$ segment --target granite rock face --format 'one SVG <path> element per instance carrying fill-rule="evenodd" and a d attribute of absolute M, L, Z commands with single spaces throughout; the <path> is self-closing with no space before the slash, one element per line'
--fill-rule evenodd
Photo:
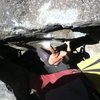
<path fill-rule="evenodd" d="M 100 1 L 98 0 L 61 0 L 63 1 L 59 0 L 23 0 L 1 0 L 0 3 L 0 28 L 1 34 L 5 34 L 1 32 L 4 30 L 6 35 L 13 27 L 22 27 L 30 29 L 37 28 L 45 27 L 45 26 L 49 24 L 50 25 L 59 24 L 63 26 L 71 26 L 75 27 L 82 26 L 96 25 L 100 25 Z"/>

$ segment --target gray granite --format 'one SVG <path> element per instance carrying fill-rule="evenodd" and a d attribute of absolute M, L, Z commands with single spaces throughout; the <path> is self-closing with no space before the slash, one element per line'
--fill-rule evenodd
<path fill-rule="evenodd" d="M 4 82 L 0 81 L 0 100 L 16 100 L 16 99 L 14 95 L 13 91 L 9 91 L 6 86 Z"/>
<path fill-rule="evenodd" d="M 0 28 L 1 34 L 6 34 L 11 31 L 13 27 L 22 27 L 30 29 L 35 28 L 39 28 L 44 27 L 49 24 L 49 25 L 60 24 L 64 27 L 67 26 L 71 26 L 75 27 L 82 26 L 100 25 L 100 0 L 61 0 L 63 1 L 59 0 L 23 0 L 1 0 L 0 3 Z M 1 32 L 6 31 L 3 33 Z"/>

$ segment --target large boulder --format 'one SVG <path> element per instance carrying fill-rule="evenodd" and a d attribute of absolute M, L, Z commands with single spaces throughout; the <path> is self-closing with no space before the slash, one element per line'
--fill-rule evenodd
<path fill-rule="evenodd" d="M 18 27 L 22 27 L 30 29 L 37 28 L 45 27 L 45 26 L 49 24 L 50 25 L 59 24 L 63 26 L 63 27 L 68 26 L 78 27 L 79 26 L 100 25 L 100 1 L 98 0 L 62 0 L 64 1 L 58 0 L 22 0 L 1 0 L 0 3 L 0 28 L 1 34 L 7 34 L 13 29 L 11 28 Z"/>

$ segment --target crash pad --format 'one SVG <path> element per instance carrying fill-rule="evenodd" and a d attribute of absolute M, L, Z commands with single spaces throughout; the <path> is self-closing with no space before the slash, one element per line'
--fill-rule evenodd
<path fill-rule="evenodd" d="M 93 56 L 95 57 L 90 57 L 90 58 L 84 61 L 81 61 L 81 62 L 77 64 L 81 71 L 85 74 L 87 78 L 91 80 L 94 86 L 99 93 L 100 93 L 100 54 L 98 55 Z"/>

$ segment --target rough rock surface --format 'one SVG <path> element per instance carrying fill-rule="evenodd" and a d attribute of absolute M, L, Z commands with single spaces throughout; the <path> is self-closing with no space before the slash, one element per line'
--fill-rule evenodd
<path fill-rule="evenodd" d="M 0 100 L 16 100 L 15 96 L 14 95 L 12 90 L 12 92 L 8 90 L 5 84 L 5 82 L 4 84 L 1 80 L 0 82 Z"/>
<path fill-rule="evenodd" d="M 61 24 L 64 26 L 71 26 L 75 27 L 83 25 L 98 25 L 100 22 L 100 1 L 98 0 L 61 0 L 63 1 L 59 0 L 23 0 L 1 0 L 0 3 L 0 30 L 4 29 L 6 31 L 10 31 L 10 28 L 17 27 L 33 28 L 38 28 L 46 26 L 44 25 L 53 24 Z"/>
<path fill-rule="evenodd" d="M 96 25 L 100 26 L 100 0 L 0 0 L 0 38 L 5 38 L 6 35 L 9 36 L 13 34 L 26 33 L 27 31 L 25 30 L 30 29 L 35 29 L 45 27 L 46 25 L 50 25 L 59 24 L 63 26 L 63 27 L 68 26 L 77 27 L 96 26 Z M 5 87 L 1 81 L 0 82 L 0 100 L 15 100 L 14 95 L 11 94 Z M 92 57 L 93 56 L 97 54 L 100 54 L 100 42 L 99 44 L 87 46 L 87 52 L 88 50 Z M 69 36 L 74 38 L 74 34 L 73 36 L 70 32 Z M 14 30 L 15 27 L 19 27 L 19 29 L 18 30 Z M 61 33 L 59 33 L 60 38 L 62 34 L 62 30 Z M 54 35 L 55 38 L 58 35 Z M 64 35 L 63 35 L 64 37 L 66 36 Z M 79 34 L 78 32 L 77 34 Z"/>

